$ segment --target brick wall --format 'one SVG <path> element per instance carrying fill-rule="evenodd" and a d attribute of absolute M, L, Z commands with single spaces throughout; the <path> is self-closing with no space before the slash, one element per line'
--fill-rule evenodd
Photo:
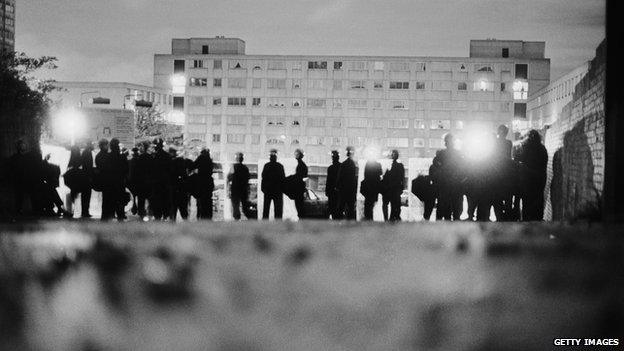
<path fill-rule="evenodd" d="M 604 142 L 605 128 L 604 97 L 606 73 L 606 41 L 603 41 L 596 50 L 596 57 L 591 61 L 589 70 L 585 77 L 576 85 L 572 101 L 563 108 L 559 117 L 545 132 L 545 145 L 549 153 L 548 180 L 545 191 L 546 195 L 545 220 L 564 220 L 592 216 L 600 207 L 604 175 Z"/>

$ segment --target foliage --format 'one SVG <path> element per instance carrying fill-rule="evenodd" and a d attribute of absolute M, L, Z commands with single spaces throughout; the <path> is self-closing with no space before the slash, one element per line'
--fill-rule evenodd
<path fill-rule="evenodd" d="M 157 138 L 163 138 L 168 143 L 178 145 L 181 141 L 181 136 L 182 132 L 180 127 L 166 123 L 162 110 L 156 107 L 144 108 L 146 107 L 137 107 L 135 118 L 135 138 L 137 141 L 150 140 Z"/>

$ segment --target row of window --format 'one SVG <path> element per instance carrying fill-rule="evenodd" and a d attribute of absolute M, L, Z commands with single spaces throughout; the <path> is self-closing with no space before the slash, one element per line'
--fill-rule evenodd
<path fill-rule="evenodd" d="M 409 62 L 360 61 L 348 62 L 348 69 L 358 71 L 365 71 L 372 69 L 375 71 L 383 71 L 387 69 L 391 71 L 418 71 L 422 72 L 426 71 L 427 67 L 426 63 L 422 62 L 413 63 Z M 252 60 L 226 60 L 229 69 L 246 69 L 248 66 L 254 70 L 262 70 L 263 63 Z M 473 71 L 477 73 L 495 73 L 496 71 L 494 64 L 473 64 Z M 327 61 L 307 61 L 307 66 L 308 70 L 327 70 L 329 66 Z M 524 79 L 528 79 L 528 64 L 515 64 L 516 78 Z M 287 70 L 286 61 L 269 61 L 267 65 L 267 70 Z M 434 70 L 443 71 L 452 71 L 451 63 L 434 63 Z M 184 72 L 185 60 L 174 60 L 174 73 Z M 207 68 L 207 61 L 203 60 L 193 60 L 193 68 Z M 462 63 L 453 64 L 458 72 L 468 72 L 468 64 Z M 343 70 L 345 66 L 343 61 L 333 61 L 333 70 Z M 223 60 L 213 60 L 213 69 L 219 70 L 223 69 Z M 302 70 L 301 62 L 291 62 L 291 69 L 296 70 Z M 508 66 L 501 70 L 509 72 L 512 67 Z"/>

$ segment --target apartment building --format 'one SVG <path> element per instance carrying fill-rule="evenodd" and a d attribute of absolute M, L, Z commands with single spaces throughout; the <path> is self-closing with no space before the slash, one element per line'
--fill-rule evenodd
<path fill-rule="evenodd" d="M 469 57 L 459 57 L 249 55 L 245 53 L 245 42 L 237 38 L 205 38 L 173 39 L 171 54 L 156 54 L 154 58 L 154 87 L 172 90 L 172 108 L 185 114 L 184 134 L 186 142 L 209 146 L 216 161 L 231 161 L 235 152 L 244 151 L 250 164 L 267 157 L 269 149 L 276 148 L 289 157 L 296 148 L 306 151 L 306 162 L 311 165 L 328 165 L 330 151 L 352 145 L 361 153 L 367 146 L 382 150 L 399 149 L 402 159 L 433 157 L 438 149 L 443 148 L 442 136 L 450 131 L 462 138 L 478 133 L 493 132 L 498 125 L 505 124 L 513 129 L 527 121 L 527 101 L 530 94 L 548 85 L 550 73 L 550 60 L 544 57 L 545 43 L 488 39 L 471 41 Z"/>
<path fill-rule="evenodd" d="M 15 0 L 0 0 L 0 53 L 11 52 L 15 50 Z"/>

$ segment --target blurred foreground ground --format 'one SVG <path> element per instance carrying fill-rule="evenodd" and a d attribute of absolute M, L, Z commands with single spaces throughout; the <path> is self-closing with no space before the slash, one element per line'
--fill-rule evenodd
<path fill-rule="evenodd" d="M 582 225 L 568 226 L 549 224 L 408 223 L 395 225 L 372 223 L 300 222 L 269 223 L 249 222 L 202 222 L 178 224 L 140 223 L 115 224 L 60 222 L 0 226 L 0 348 L 10 350 L 328 350 L 554 350 L 553 338 L 621 338 L 624 330 L 623 228 Z"/>

